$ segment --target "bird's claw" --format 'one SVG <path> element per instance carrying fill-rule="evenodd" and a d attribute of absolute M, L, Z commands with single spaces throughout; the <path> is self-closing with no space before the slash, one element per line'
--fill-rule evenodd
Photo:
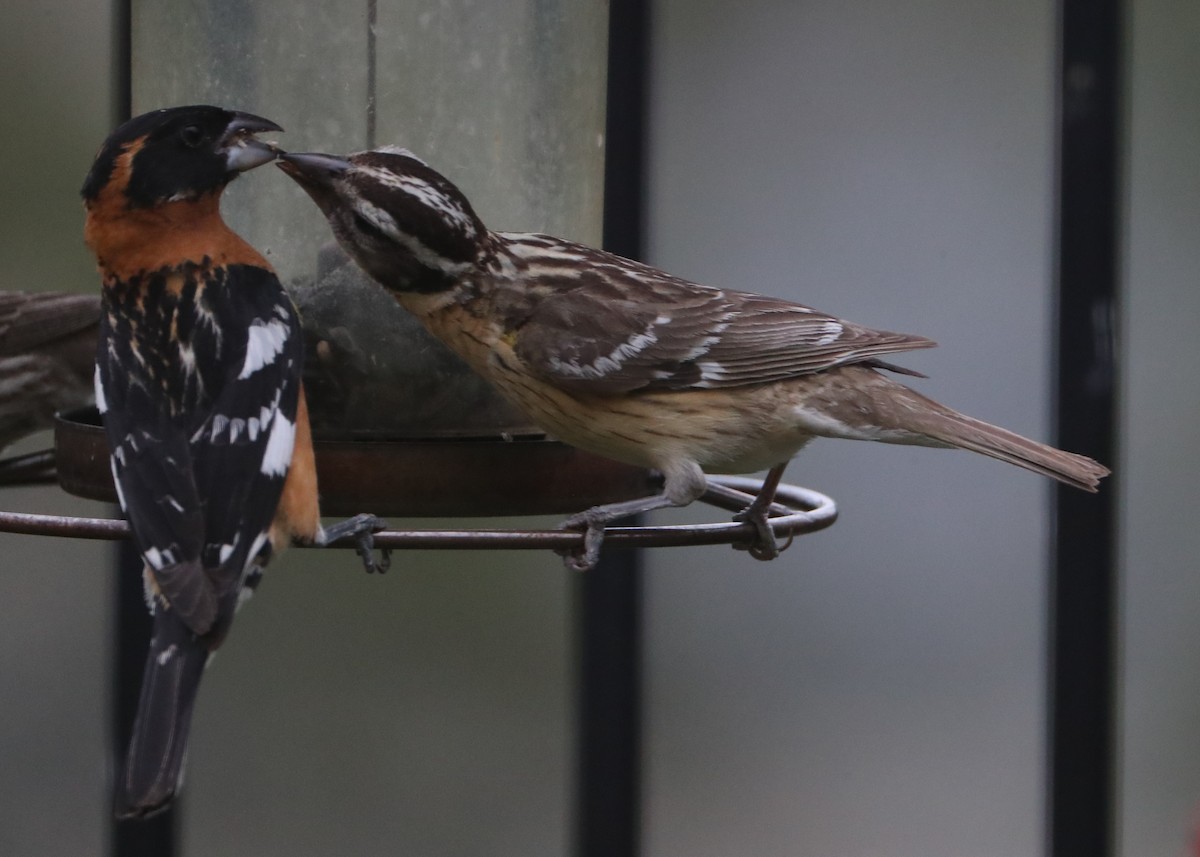
<path fill-rule="evenodd" d="M 791 539 L 781 548 L 778 543 L 768 518 L 769 512 L 763 508 L 757 508 L 755 503 L 733 516 L 733 521 L 753 524 L 755 531 L 754 539 L 744 542 L 733 543 L 734 549 L 745 550 L 754 558 L 761 561 L 775 560 L 791 543 Z"/>
<path fill-rule="evenodd" d="M 384 573 L 389 570 L 391 563 L 391 548 L 381 548 L 379 563 L 374 560 L 374 533 L 386 529 L 386 522 L 374 515 L 363 513 L 325 529 L 322 544 L 329 544 L 343 538 L 352 538 L 355 543 L 355 550 L 360 558 L 367 573 Z"/>
<path fill-rule="evenodd" d="M 369 574 L 375 573 L 384 574 L 390 569 L 392 552 L 390 548 L 381 548 L 378 563 L 374 558 L 374 547 L 373 533 L 369 531 L 355 535 L 356 545 L 355 550 L 362 561 L 365 571 Z"/>
<path fill-rule="evenodd" d="M 568 569 L 581 572 L 588 571 L 596 566 L 604 539 L 606 520 L 593 514 L 593 510 L 588 510 L 572 516 L 561 523 L 559 528 L 564 530 L 583 529 L 583 547 L 560 549 L 555 551 L 563 560 Z"/>

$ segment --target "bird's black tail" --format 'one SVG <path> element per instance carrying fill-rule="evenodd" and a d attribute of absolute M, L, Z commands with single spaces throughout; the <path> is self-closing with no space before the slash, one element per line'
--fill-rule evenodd
<path fill-rule="evenodd" d="M 210 653 L 207 645 L 187 628 L 171 610 L 159 608 L 155 613 L 153 634 L 146 662 L 136 718 L 124 767 L 118 782 L 115 811 L 118 818 L 145 817 L 165 808 L 175 795 L 180 783 L 195 699 L 205 665 Z"/>

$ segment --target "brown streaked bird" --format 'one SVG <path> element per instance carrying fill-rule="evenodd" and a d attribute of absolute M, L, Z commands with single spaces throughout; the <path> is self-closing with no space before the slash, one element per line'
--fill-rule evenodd
<path fill-rule="evenodd" d="M 342 246 L 405 307 L 551 435 L 594 453 L 662 472 L 665 490 L 657 497 L 591 508 L 565 521 L 564 527 L 586 528 L 585 549 L 567 562 L 584 569 L 596 562 L 604 526 L 619 517 L 699 499 L 706 489 L 705 472 L 748 472 L 770 468 L 763 492 L 736 519 L 753 522 L 759 536 L 753 554 L 768 559 L 779 553 L 767 517 L 776 484 L 791 457 L 815 436 L 971 450 L 1017 465 L 1090 492 L 1110 470 L 1087 457 L 1061 451 L 956 412 L 891 379 L 885 372 L 919 375 L 884 361 L 885 356 L 935 345 L 924 337 L 869 329 L 784 300 L 692 283 L 647 265 L 549 235 L 489 231 L 456 186 L 415 155 L 399 148 L 343 156 L 289 152 L 276 163 L 315 200 Z"/>
<path fill-rule="evenodd" d="M 119 817 L 144 817 L 164 808 L 179 788 L 196 694 L 205 664 L 227 635 L 237 606 L 253 591 L 269 558 L 293 540 L 321 545 L 347 535 L 356 537 L 369 569 L 373 517 L 361 516 L 328 529 L 321 527 L 313 451 L 301 381 L 303 346 L 297 313 L 266 259 L 225 225 L 218 210 L 223 189 L 240 173 L 274 160 L 277 150 L 253 135 L 282 129 L 262 117 L 201 105 L 152 111 L 123 123 L 102 145 L 83 187 L 86 242 L 96 256 L 103 282 L 103 306 L 95 372 L 96 401 L 104 418 L 117 492 L 143 559 L 147 602 L 153 614 L 153 630 L 129 752 L 117 783 L 116 812 Z"/>
<path fill-rule="evenodd" d="M 94 361 L 100 314 L 99 295 L 55 292 L 2 291 L 0 295 L 0 449 L 31 433 L 50 427 L 57 412 L 87 405 L 93 400 Z"/>

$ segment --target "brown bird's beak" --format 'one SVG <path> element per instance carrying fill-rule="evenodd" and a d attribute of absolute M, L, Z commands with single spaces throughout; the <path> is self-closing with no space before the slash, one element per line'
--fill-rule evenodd
<path fill-rule="evenodd" d="M 319 153 L 280 153 L 277 166 L 296 181 L 306 188 L 315 188 L 328 187 L 334 179 L 340 176 L 350 169 L 352 165 L 348 160 L 337 156 Z"/>
<path fill-rule="evenodd" d="M 227 167 L 232 172 L 243 172 L 274 160 L 282 151 L 277 145 L 259 140 L 254 135 L 259 133 L 284 130 L 277 124 L 264 118 L 251 114 L 238 112 L 233 114 L 233 118 L 218 141 L 218 151 L 225 153 Z"/>

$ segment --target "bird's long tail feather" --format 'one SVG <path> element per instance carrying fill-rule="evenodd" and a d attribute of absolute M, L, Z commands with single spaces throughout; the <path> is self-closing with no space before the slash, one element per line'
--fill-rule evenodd
<path fill-rule="evenodd" d="M 973 451 L 1036 472 L 1077 488 L 1094 493 L 1098 490 L 1100 480 L 1110 473 L 1110 469 L 1086 456 L 1064 451 L 1027 438 L 1008 430 L 965 415 L 932 400 L 902 385 L 889 381 L 890 389 L 886 410 L 890 412 L 898 427 L 921 434 L 941 444 Z"/>
<path fill-rule="evenodd" d="M 955 411 L 868 367 L 851 366 L 827 377 L 828 388 L 821 393 L 828 407 L 835 408 L 835 423 L 842 428 L 820 433 L 832 436 L 876 440 L 895 443 L 961 448 L 1002 460 L 1086 491 L 1096 492 L 1101 479 L 1111 473 L 1108 468 L 1088 457 L 1060 450 Z"/>
<path fill-rule="evenodd" d="M 1036 472 L 1085 491 L 1096 492 L 1101 479 L 1109 474 L 1110 470 L 1089 457 L 1064 451 L 1024 437 L 1010 431 L 947 409 L 947 412 L 931 417 L 925 434 L 959 448 L 980 453 Z"/>
<path fill-rule="evenodd" d="M 180 784 L 194 704 L 209 650 L 169 609 L 159 609 L 155 615 L 153 636 L 147 658 L 138 708 L 128 752 L 118 785 L 116 815 L 121 818 L 144 817 L 164 809 L 174 796 Z"/>

